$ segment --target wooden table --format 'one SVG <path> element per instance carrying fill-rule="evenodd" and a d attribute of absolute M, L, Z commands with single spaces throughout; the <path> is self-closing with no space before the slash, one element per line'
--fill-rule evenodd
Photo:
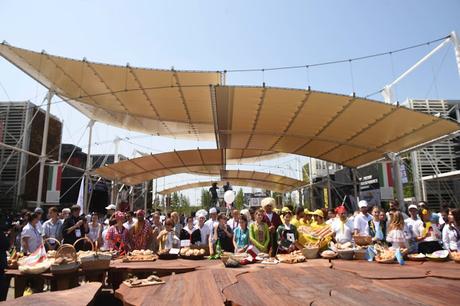
<path fill-rule="evenodd" d="M 233 269 L 216 268 L 215 270 L 207 269 L 181 274 L 176 274 L 162 278 L 167 282 L 165 284 L 146 287 L 134 288 L 130 288 L 123 283 L 115 292 L 115 297 L 119 298 L 126 306 L 135 305 L 207 305 L 211 306 L 218 305 L 223 305 L 225 301 L 225 297 L 222 293 L 223 289 L 237 282 L 236 276 L 246 272 Z"/>
<path fill-rule="evenodd" d="M 222 264 L 220 260 L 189 260 L 185 259 L 163 260 L 159 259 L 152 262 L 123 262 L 120 260 L 115 260 L 111 262 L 109 273 L 109 279 L 115 291 L 118 288 L 123 280 L 127 278 L 127 274 L 129 273 L 141 276 L 146 276 L 144 275 L 155 273 L 159 276 L 166 276 L 174 273 L 177 274 L 189 272 L 199 269 L 203 269 L 213 267 Z"/>
<path fill-rule="evenodd" d="M 49 272 L 38 274 L 40 275 L 26 274 L 22 274 L 18 269 L 6 269 L 5 274 L 9 279 L 14 278 L 14 296 L 17 298 L 22 296 L 27 284 L 30 280 L 38 282 L 39 285 L 36 292 L 41 292 L 43 287 L 43 282 L 46 280 L 50 282 L 50 291 L 57 291 L 69 289 L 79 286 L 79 277 L 84 276 L 86 281 L 97 281 L 103 283 L 105 279 L 106 270 L 83 271 L 80 269 L 76 272 L 60 274 L 53 274 Z"/>
<path fill-rule="evenodd" d="M 39 293 L 24 297 L 20 297 L 13 300 L 7 300 L 6 302 L 2 302 L 2 305 L 9 306 L 49 306 L 62 305 L 81 306 L 88 305 L 94 298 L 100 289 L 102 284 L 98 282 L 94 282 L 90 283 L 87 283 L 75 288 L 56 292 L 49 292 Z"/>
<path fill-rule="evenodd" d="M 114 294 L 126 305 L 255 305 L 377 305 L 453 305 L 457 303 L 460 290 L 460 265 L 452 262 L 442 263 L 424 262 L 408 262 L 405 266 L 370 263 L 363 261 L 328 260 L 319 259 L 293 265 L 285 264 L 271 265 L 252 264 L 241 268 L 231 269 L 225 268 L 221 265 L 204 265 L 192 272 L 164 277 L 167 284 L 140 288 L 130 288 L 123 284 Z"/>

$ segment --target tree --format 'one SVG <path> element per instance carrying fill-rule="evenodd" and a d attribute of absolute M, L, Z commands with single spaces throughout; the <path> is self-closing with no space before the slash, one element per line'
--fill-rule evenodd
<path fill-rule="evenodd" d="M 236 196 L 235 201 L 235 208 L 239 210 L 243 209 L 244 207 L 244 194 L 242 189 L 240 188 Z"/>
<path fill-rule="evenodd" d="M 305 163 L 307 164 L 303 165 L 302 170 L 302 180 L 307 183 L 311 182 L 310 181 L 309 174 L 310 176 L 309 167 L 310 169 L 310 165 L 309 163 Z"/>
<path fill-rule="evenodd" d="M 171 211 L 177 211 L 177 210 L 180 206 L 180 201 L 179 194 L 177 192 L 173 192 L 171 196 L 170 207 Z"/>
<path fill-rule="evenodd" d="M 201 192 L 201 205 L 203 209 L 208 210 L 210 210 L 209 209 L 211 205 L 211 196 L 207 189 L 202 189 Z"/>

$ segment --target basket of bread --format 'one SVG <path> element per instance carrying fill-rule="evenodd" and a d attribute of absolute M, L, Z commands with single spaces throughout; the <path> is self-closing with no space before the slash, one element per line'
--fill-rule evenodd
<path fill-rule="evenodd" d="M 63 244 L 57 249 L 56 256 L 53 263 L 51 264 L 50 269 L 52 274 L 64 274 L 71 273 L 77 271 L 80 265 L 75 248 L 69 244 Z"/>
<path fill-rule="evenodd" d="M 306 259 L 306 257 L 304 256 L 302 251 L 294 251 L 294 252 L 287 254 L 279 254 L 275 257 L 280 261 L 278 262 L 292 264 L 304 262 Z"/>
<path fill-rule="evenodd" d="M 180 251 L 180 256 L 185 259 L 198 260 L 200 260 L 204 258 L 206 252 L 205 249 L 192 249 L 188 247 L 182 247 Z"/>
<path fill-rule="evenodd" d="M 451 252 L 449 256 L 450 256 L 450 259 L 454 260 L 456 263 L 460 263 L 460 252 Z"/>
<path fill-rule="evenodd" d="M 179 250 L 177 249 L 163 249 L 159 251 L 158 252 L 158 258 L 164 260 L 168 260 L 177 259 L 179 254 L 177 251 Z"/>
<path fill-rule="evenodd" d="M 354 234 L 353 239 L 356 245 L 361 246 L 366 246 L 372 244 L 372 237 L 368 236 L 363 236 L 355 235 Z"/>
<path fill-rule="evenodd" d="M 18 269 L 18 260 L 23 257 L 24 257 L 24 254 L 20 252 L 17 252 L 15 247 L 7 257 L 7 268 L 10 269 Z"/>
<path fill-rule="evenodd" d="M 426 261 L 427 259 L 425 254 L 421 253 L 417 253 L 415 254 L 409 254 L 407 257 L 408 260 L 413 261 Z"/>
<path fill-rule="evenodd" d="M 142 249 L 140 250 L 134 250 L 130 252 L 124 257 L 122 261 L 125 262 L 150 262 L 154 261 L 159 257 L 151 250 L 146 250 Z"/>

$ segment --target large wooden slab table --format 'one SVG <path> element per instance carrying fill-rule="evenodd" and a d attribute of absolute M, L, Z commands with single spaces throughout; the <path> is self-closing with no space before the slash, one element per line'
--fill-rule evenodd
<path fill-rule="evenodd" d="M 144 276 L 148 274 L 155 273 L 159 276 L 167 276 L 167 275 L 184 273 L 216 266 L 222 265 L 220 260 L 190 260 L 178 258 L 180 259 L 168 260 L 163 260 L 159 259 L 152 262 L 122 262 L 122 260 L 115 260 L 111 262 L 109 273 L 109 278 L 114 290 L 118 288 L 123 280 L 127 278 L 127 273 Z"/>
<path fill-rule="evenodd" d="M 49 306 L 62 305 L 81 306 L 85 306 L 90 303 L 101 288 L 102 284 L 98 282 L 94 282 L 90 283 L 86 283 L 76 288 L 54 292 L 47 292 L 34 294 L 29 296 L 21 297 L 11 300 L 7 300 L 6 302 L 2 302 L 2 305 L 9 306 Z"/>
<path fill-rule="evenodd" d="M 217 269 L 208 269 L 191 272 L 183 274 L 179 274 L 163 277 L 166 283 L 159 285 L 136 288 L 130 288 L 123 283 L 115 292 L 115 296 L 123 302 L 125 306 L 134 305 L 207 305 L 212 306 L 224 304 L 225 298 L 222 293 L 223 289 L 229 286 L 237 281 L 236 276 L 241 273 L 245 273 L 245 271 L 240 271 L 236 269 L 215 268 Z"/>
<path fill-rule="evenodd" d="M 423 278 L 382 280 L 365 279 L 353 273 L 324 267 L 303 267 L 297 268 L 293 266 L 281 268 L 264 269 L 239 275 L 235 283 L 225 288 L 223 292 L 228 304 L 236 305 L 351 305 L 455 305 L 458 301 L 458 292 L 460 292 L 460 282 L 446 279 L 427 277 Z M 445 291 L 450 291 L 446 295 Z"/>
<path fill-rule="evenodd" d="M 286 264 L 270 265 L 254 264 L 234 269 L 224 268 L 222 264 L 203 266 L 191 272 L 164 277 L 166 284 L 162 285 L 138 288 L 130 288 L 122 284 L 114 295 L 127 305 L 275 305 L 402 305 L 454 305 L 459 303 L 460 281 L 456 280 L 460 272 L 460 265 L 453 263 L 409 262 L 405 265 L 369 263 L 365 261 L 326 260 L 318 259 L 292 265 Z"/>

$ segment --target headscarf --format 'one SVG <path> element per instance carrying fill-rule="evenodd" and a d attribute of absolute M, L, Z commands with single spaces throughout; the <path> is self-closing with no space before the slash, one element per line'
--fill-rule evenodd
<path fill-rule="evenodd" d="M 116 211 L 114 214 L 115 218 L 118 222 L 118 220 L 123 220 L 125 216 L 125 214 L 124 213 L 120 211 Z"/>

